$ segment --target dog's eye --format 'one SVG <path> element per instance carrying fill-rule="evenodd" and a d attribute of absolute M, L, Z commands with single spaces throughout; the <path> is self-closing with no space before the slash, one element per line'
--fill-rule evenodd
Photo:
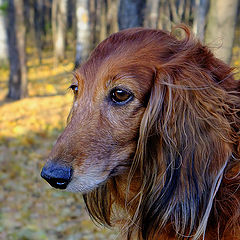
<path fill-rule="evenodd" d="M 110 92 L 110 97 L 111 101 L 117 104 L 121 105 L 125 104 L 131 100 L 132 100 L 133 96 L 133 94 L 129 91 L 124 89 L 116 88 L 114 89 Z"/>
<path fill-rule="evenodd" d="M 73 84 L 68 88 L 72 89 L 73 92 L 76 96 L 78 92 L 78 86 L 74 84 Z"/>

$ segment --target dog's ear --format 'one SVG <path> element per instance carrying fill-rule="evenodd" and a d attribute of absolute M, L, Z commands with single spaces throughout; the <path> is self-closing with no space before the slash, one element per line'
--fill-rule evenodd
<path fill-rule="evenodd" d="M 226 100 L 227 96 L 226 92 L 216 84 L 204 70 L 190 67 L 179 68 L 170 65 L 157 71 L 147 107 L 142 120 L 140 128 L 138 145 L 132 169 L 139 169 L 142 181 L 138 206 L 134 221 L 137 221 L 140 226 L 143 239 L 156 239 L 161 229 L 171 222 L 178 236 L 194 235 L 196 239 L 204 234 L 214 198 L 221 182 L 224 170 L 231 153 L 231 126 L 226 116 L 231 114 Z"/>

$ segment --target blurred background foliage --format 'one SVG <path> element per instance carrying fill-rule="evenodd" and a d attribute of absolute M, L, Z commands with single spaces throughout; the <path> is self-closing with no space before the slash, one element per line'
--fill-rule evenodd
<path fill-rule="evenodd" d="M 240 33 L 239 0 L 101 0 L 0 0 L 0 171 L 0 239 L 19 240 L 62 239 L 66 240 L 93 239 L 118 239 L 118 232 L 96 227 L 86 214 L 81 194 L 73 194 L 52 189 L 40 177 L 41 168 L 57 137 L 65 126 L 68 113 L 71 107 L 73 97 L 68 88 L 72 75 L 72 70 L 84 61 L 95 46 L 110 34 L 124 28 L 141 26 L 169 30 L 174 26 L 180 23 L 184 23 L 190 26 L 199 39 L 211 47 L 218 57 L 235 67 L 236 76 L 239 80 L 240 54 Z"/>

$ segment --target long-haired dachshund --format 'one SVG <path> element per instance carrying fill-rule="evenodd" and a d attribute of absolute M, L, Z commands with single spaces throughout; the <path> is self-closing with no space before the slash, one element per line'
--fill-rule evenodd
<path fill-rule="evenodd" d="M 53 187 L 83 193 L 87 208 L 92 218 L 102 224 L 109 225 L 122 224 L 126 239 L 163 240 L 177 239 L 236 240 L 240 238 L 240 82 L 233 79 L 233 69 L 215 57 L 209 49 L 194 38 L 187 27 L 183 27 L 186 37 L 181 40 L 166 31 L 138 28 L 125 30 L 112 35 L 98 45 L 86 62 L 76 70 L 70 87 L 74 94 L 74 101 L 67 126 L 58 139 L 40 175 L 49 182 Z"/>

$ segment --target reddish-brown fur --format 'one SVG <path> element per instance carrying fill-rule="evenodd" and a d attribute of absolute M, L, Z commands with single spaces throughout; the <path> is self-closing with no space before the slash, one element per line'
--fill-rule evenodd
<path fill-rule="evenodd" d="M 98 45 L 89 58 L 74 74 L 73 84 L 78 86 L 68 124 L 52 150 L 48 161 L 71 166 L 74 170 L 73 179 L 66 190 L 83 192 L 85 201 L 90 215 L 99 223 L 108 225 L 121 224 L 123 233 L 129 240 L 135 236 L 139 239 L 190 239 L 225 240 L 236 240 L 240 239 L 240 118 L 240 82 L 233 79 L 232 69 L 213 55 L 209 49 L 194 38 L 186 27 L 182 27 L 186 34 L 186 38 L 180 41 L 173 35 L 163 31 L 138 28 L 126 30 L 114 34 Z M 114 104 L 108 94 L 117 87 L 129 90 L 135 95 L 132 100 L 121 106 Z"/>

